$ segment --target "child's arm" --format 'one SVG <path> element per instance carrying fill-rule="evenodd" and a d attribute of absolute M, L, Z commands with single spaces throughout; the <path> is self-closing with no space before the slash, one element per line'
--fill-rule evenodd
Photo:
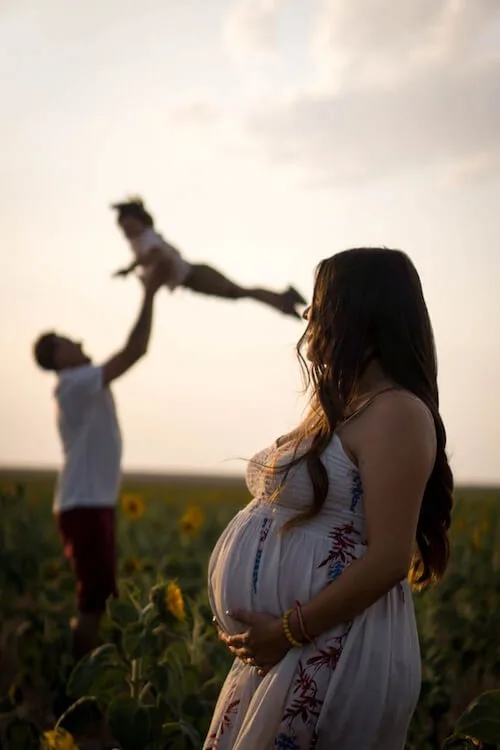
<path fill-rule="evenodd" d="M 126 277 L 138 267 L 143 264 L 143 260 L 136 259 L 128 266 L 124 268 L 120 269 L 113 273 L 113 277 Z"/>
<path fill-rule="evenodd" d="M 143 266 L 147 266 L 159 261 L 166 267 L 170 268 L 172 264 L 172 260 L 168 258 L 162 258 L 160 247 L 153 247 L 143 254 L 141 258 L 137 258 L 128 266 L 115 272 L 112 277 L 125 277 L 128 275 L 138 267 Z"/>

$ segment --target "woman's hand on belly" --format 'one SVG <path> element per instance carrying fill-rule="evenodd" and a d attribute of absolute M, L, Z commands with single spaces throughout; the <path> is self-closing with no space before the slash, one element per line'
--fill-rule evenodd
<path fill-rule="evenodd" d="M 258 668 L 261 675 L 265 674 L 274 666 L 282 660 L 291 647 L 285 635 L 281 619 L 265 613 L 237 612 L 229 613 L 231 618 L 247 626 L 246 630 L 238 634 L 231 636 L 219 631 L 220 638 L 234 656 L 248 664 Z"/>

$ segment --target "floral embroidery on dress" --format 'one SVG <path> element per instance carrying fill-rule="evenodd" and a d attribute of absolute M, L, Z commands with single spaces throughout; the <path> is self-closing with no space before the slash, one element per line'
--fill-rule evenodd
<path fill-rule="evenodd" d="M 321 649 L 307 660 L 307 665 L 315 667 L 316 671 L 321 668 L 326 667 L 333 671 L 335 670 L 343 650 L 345 640 L 350 630 L 350 625 L 341 636 L 336 636 L 329 639 L 328 643 L 333 644 L 326 647 L 328 648 Z"/>
<path fill-rule="evenodd" d="M 252 589 L 254 594 L 257 593 L 257 586 L 260 566 L 264 545 L 273 522 L 273 519 L 265 518 L 262 522 L 257 550 L 252 575 Z"/>
<path fill-rule="evenodd" d="M 300 661 L 298 667 L 299 673 L 293 686 L 292 692 L 297 696 L 289 705 L 284 714 L 283 719 L 288 725 L 291 730 L 294 723 L 298 718 L 305 726 L 318 718 L 322 704 L 322 700 L 318 696 L 318 687 L 313 675 L 309 673 L 306 666 Z"/>
<path fill-rule="evenodd" d="M 328 578 L 330 581 L 334 580 L 341 574 L 345 567 L 355 559 L 355 546 L 361 542 L 361 535 L 352 522 L 334 528 L 329 532 L 328 536 L 331 541 L 331 546 L 328 556 L 318 565 L 318 569 L 328 565 Z"/>
<path fill-rule="evenodd" d="M 285 740 L 290 743 L 296 743 L 299 733 L 306 727 L 312 728 L 312 734 L 310 747 L 314 747 L 318 741 L 318 736 L 315 725 L 319 717 L 323 701 L 319 696 L 323 691 L 318 684 L 319 673 L 325 669 L 330 673 L 336 669 L 342 653 L 343 647 L 351 626 L 349 625 L 345 632 L 340 636 L 329 638 L 324 647 L 314 652 L 306 661 L 304 666 L 302 659 L 298 665 L 298 674 L 292 686 L 292 694 L 295 696 L 284 713 L 282 721 L 287 726 L 288 734 L 282 732 L 276 739 L 274 748 L 292 749 L 302 747 L 302 745 L 292 744 L 285 744 Z"/>
<path fill-rule="evenodd" d="M 282 732 L 275 739 L 274 746 L 275 750 L 300 750 L 300 746 L 299 746 L 294 738 Z"/>
<path fill-rule="evenodd" d="M 363 490 L 362 486 L 360 472 L 356 469 L 351 469 L 351 478 L 352 482 L 351 487 L 351 501 L 350 508 L 351 512 L 355 511 L 357 506 L 361 500 L 363 495 Z"/>
<path fill-rule="evenodd" d="M 216 750 L 219 745 L 220 739 L 223 735 L 225 731 L 231 728 L 232 722 L 235 715 L 237 714 L 240 701 L 239 699 L 234 700 L 234 696 L 237 688 L 237 683 L 235 683 L 229 693 L 224 710 L 223 710 L 220 722 L 216 731 L 209 736 L 208 741 L 212 743 L 206 746 L 205 750 Z"/>

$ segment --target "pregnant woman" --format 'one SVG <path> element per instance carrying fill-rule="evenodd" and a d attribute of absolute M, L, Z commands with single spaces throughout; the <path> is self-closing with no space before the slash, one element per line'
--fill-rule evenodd
<path fill-rule="evenodd" d="M 406 255 L 393 249 L 364 248 L 345 251 L 322 262 L 318 267 L 312 305 L 306 313 L 307 328 L 299 344 L 311 392 L 310 408 L 300 426 L 251 460 L 246 480 L 254 499 L 227 525 L 212 554 L 209 569 L 209 597 L 221 638 L 236 657 L 219 698 L 203 750 L 403 750 L 407 731 L 419 694 L 421 678 L 420 652 L 410 585 L 423 587 L 442 577 L 447 565 L 453 482 L 445 451 L 446 433 L 439 413 L 436 358 L 432 330 L 417 271 Z"/>

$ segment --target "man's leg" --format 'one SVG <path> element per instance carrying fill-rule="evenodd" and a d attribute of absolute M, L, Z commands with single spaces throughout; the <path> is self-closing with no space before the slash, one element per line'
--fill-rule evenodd
<path fill-rule="evenodd" d="M 76 579 L 76 585 L 78 613 L 71 623 L 73 634 L 73 655 L 77 661 L 87 653 L 96 648 L 99 642 L 99 629 L 107 598 L 111 595 L 116 595 L 115 562 L 114 508 L 78 508 L 59 514 L 59 524 L 65 547 L 65 551 L 72 564 Z"/>
<path fill-rule="evenodd" d="M 88 613 L 79 611 L 76 617 L 71 620 L 71 624 L 73 643 L 73 656 L 76 662 L 95 649 L 99 644 L 99 628 L 103 613 Z"/>
<path fill-rule="evenodd" d="M 305 301 L 297 291 L 291 288 L 280 293 L 261 288 L 246 288 L 237 284 L 209 265 L 194 264 L 188 277 L 182 285 L 196 292 L 228 299 L 237 299 L 250 298 L 264 303 L 285 314 L 301 318 L 295 308 L 296 304 L 305 304 Z"/>

